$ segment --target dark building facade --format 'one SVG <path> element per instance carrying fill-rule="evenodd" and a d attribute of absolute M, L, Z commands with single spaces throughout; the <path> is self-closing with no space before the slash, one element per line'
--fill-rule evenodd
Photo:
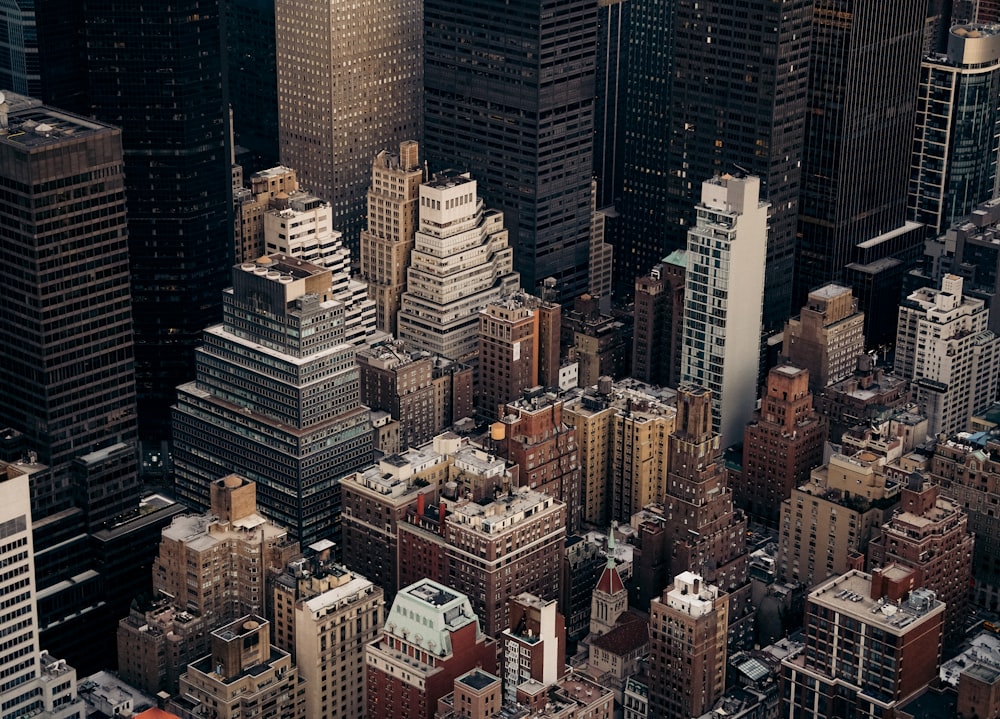
<path fill-rule="evenodd" d="M 598 4 L 598 18 L 599 28 L 597 52 L 594 124 L 594 175 L 597 181 L 597 208 L 612 207 L 621 194 L 624 162 L 625 99 L 624 90 L 628 74 L 628 39 L 631 26 L 630 21 L 631 0 L 609 0 Z"/>
<path fill-rule="evenodd" d="M 898 229 L 904 224 L 923 32 L 927 11 L 927 0 L 905 0 L 895 5 L 889 33 L 883 7 L 851 0 L 815 0 L 805 146 L 802 163 L 798 258 L 795 270 L 795 304 L 800 306 L 809 290 L 841 276 L 843 268 L 851 262 L 869 263 L 855 256 L 859 244 Z"/>
<path fill-rule="evenodd" d="M 632 377 L 658 386 L 675 387 L 680 380 L 681 347 L 684 305 L 684 283 L 686 271 L 685 251 L 677 250 L 655 265 L 648 275 L 637 278 L 635 282 L 633 342 L 632 351 Z"/>
<path fill-rule="evenodd" d="M 763 319 L 765 327 L 778 328 L 790 312 L 791 290 L 788 280 L 793 270 L 801 156 L 805 130 L 805 100 L 808 79 L 813 0 L 796 0 L 779 4 L 754 0 L 739 8 L 685 0 L 671 4 L 632 0 L 633 40 L 630 49 L 627 98 L 625 187 L 622 202 L 624 232 L 615 248 L 617 277 L 629 285 L 669 251 L 685 247 L 686 229 L 692 225 L 702 182 L 720 174 L 741 172 L 760 176 L 762 197 L 771 202 Z M 673 6 L 674 18 L 664 17 Z"/>
<path fill-rule="evenodd" d="M 514 269 L 520 273 L 522 286 L 533 293 L 547 277 L 556 278 L 562 302 L 585 293 L 588 287 L 596 48 L 598 4 L 586 0 L 529 2 L 490 0 L 472 4 L 449 0 L 430 0 L 424 4 L 425 153 L 433 170 L 456 165 L 476 177 L 488 205 L 503 211 L 514 252 Z"/>
<path fill-rule="evenodd" d="M 165 440 L 169 434 L 169 409 L 175 397 L 174 388 L 194 377 L 194 352 L 204 327 L 222 319 L 221 290 L 227 285 L 232 254 L 232 227 L 229 221 L 231 176 L 228 148 L 228 110 L 223 91 L 219 0 L 184 0 L 143 6 L 141 12 L 128 0 L 87 0 L 85 7 L 89 91 L 94 117 L 121 127 L 128 197 L 129 231 L 137 392 L 142 440 Z"/>

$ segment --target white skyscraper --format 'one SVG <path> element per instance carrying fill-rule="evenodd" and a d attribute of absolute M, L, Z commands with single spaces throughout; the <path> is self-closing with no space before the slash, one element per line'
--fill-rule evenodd
<path fill-rule="evenodd" d="M 296 169 L 300 182 L 332 205 L 335 228 L 343 233 L 348 246 L 356 251 L 366 215 L 366 198 L 373 159 L 379 151 L 422 136 L 423 44 L 423 17 L 421 0 L 406 0 L 341 2 L 334 0 L 276 0 L 275 8 L 280 162 Z"/>
<path fill-rule="evenodd" d="M 4 567 L 0 589 L 0 636 L 4 637 L 3 651 L 0 655 L 0 702 L 4 717 L 39 716 L 48 719 L 85 719 L 87 706 L 77 696 L 76 671 L 62 660 L 55 660 L 39 648 L 29 483 L 29 476 L 42 465 L 5 464 L 0 461 L 0 566 Z"/>
<path fill-rule="evenodd" d="M 896 374 L 912 382 L 916 399 L 928 421 L 928 437 L 941 433 L 952 434 L 966 429 L 968 420 L 973 414 L 985 410 L 996 397 L 1000 367 L 1000 338 L 987 328 L 989 313 L 982 300 L 963 296 L 963 278 L 949 274 L 944 276 L 941 289 L 922 288 L 909 295 L 899 307 L 895 362 L 894 367 Z"/>
<path fill-rule="evenodd" d="M 455 360 L 463 360 L 474 355 L 478 344 L 479 310 L 519 289 L 519 274 L 513 271 L 513 252 L 508 243 L 508 236 L 502 212 L 485 209 L 483 201 L 477 194 L 477 183 L 466 173 L 440 173 L 420 187 L 419 222 L 398 321 L 399 337 L 417 348 Z"/>
<path fill-rule="evenodd" d="M 688 232 L 681 367 L 681 382 L 709 388 L 712 392 L 713 430 L 719 433 L 722 446 L 729 446 L 741 439 L 744 425 L 751 417 L 756 404 L 764 272 L 768 229 L 767 220 L 768 203 L 759 200 L 760 180 L 754 176 L 738 178 L 726 175 L 703 182 L 702 199 L 698 205 L 696 226 Z"/>

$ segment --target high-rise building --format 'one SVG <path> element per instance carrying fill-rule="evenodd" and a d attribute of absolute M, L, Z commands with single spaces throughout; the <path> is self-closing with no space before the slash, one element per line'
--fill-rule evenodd
<path fill-rule="evenodd" d="M 777 4 L 763 0 L 753 0 L 733 13 L 729 8 L 685 0 L 664 6 L 650 0 L 631 2 L 632 23 L 627 90 L 625 185 L 620 210 L 623 214 L 624 231 L 615 250 L 618 275 L 628 285 L 670 251 L 684 247 L 686 231 L 695 224 L 701 183 L 718 174 L 741 172 L 760 177 L 762 196 L 768 200 L 771 231 L 766 250 L 767 263 L 763 317 L 765 327 L 778 329 L 789 313 L 802 152 L 804 147 L 806 94 L 809 76 L 813 15 L 813 0 L 798 0 Z"/>
<path fill-rule="evenodd" d="M 140 437 L 145 443 L 166 440 L 170 433 L 170 408 L 176 399 L 176 387 L 195 376 L 194 353 L 205 326 L 222 320 L 222 290 L 228 285 L 232 256 L 232 230 L 229 193 L 232 183 L 228 144 L 229 116 L 223 78 L 219 0 L 187 0 L 145 7 L 140 13 L 130 0 L 85 1 L 88 86 L 92 115 L 122 129 L 128 211 L 128 234 Z"/>
<path fill-rule="evenodd" d="M 331 719 L 352 719 L 365 715 L 365 645 L 376 639 L 382 631 L 384 621 L 383 590 L 361 575 L 355 574 L 328 560 L 329 549 L 324 549 L 308 558 L 295 559 L 274 583 L 274 644 L 290 653 L 304 683 L 306 717 L 327 717 Z"/>
<path fill-rule="evenodd" d="M 717 586 L 708 583 L 697 573 L 686 571 L 676 576 L 671 587 L 650 605 L 649 715 L 665 719 L 684 719 L 705 714 L 723 694 L 726 684 L 726 642 L 728 622 L 728 598 Z"/>
<path fill-rule="evenodd" d="M 508 598 L 527 591 L 544 600 L 557 599 L 559 595 L 559 568 L 566 538 L 566 506 L 556 499 L 525 487 L 513 491 L 500 489 L 495 499 L 444 501 L 438 507 L 410 508 L 405 522 L 397 525 L 400 558 L 400 583 L 405 584 L 426 577 L 468 594 L 488 636 L 498 638 L 510 625 Z M 464 457 L 468 464 L 483 463 L 484 456 Z M 464 458 L 456 456 L 456 466 Z"/>
<path fill-rule="evenodd" d="M 652 268 L 648 275 L 637 278 L 635 282 L 634 307 L 634 320 L 631 376 L 639 380 L 660 386 L 675 387 L 679 382 L 680 375 L 686 258 L 685 251 L 677 249 Z"/>
<path fill-rule="evenodd" d="M 400 143 L 398 156 L 386 150 L 379 152 L 372 162 L 371 183 L 367 196 L 367 224 L 360 236 L 360 277 L 368 283 L 370 297 L 377 305 L 377 329 L 396 335 L 400 298 L 406 286 L 406 276 L 417 227 L 419 188 L 425 177 L 419 163 L 419 147 L 417 142 L 410 140 Z"/>
<path fill-rule="evenodd" d="M 176 694 L 181 676 L 189 664 L 204 655 L 210 649 L 209 636 L 213 625 L 203 615 L 174 606 L 169 597 L 161 597 L 145 606 L 136 598 L 127 616 L 120 620 L 117 633 L 118 676 L 124 681 L 151 696 L 161 691 Z"/>
<path fill-rule="evenodd" d="M 398 323 L 398 336 L 416 348 L 454 360 L 472 358 L 477 350 L 478 310 L 518 289 L 519 277 L 513 270 L 513 252 L 508 245 L 503 213 L 485 209 L 484 200 L 477 194 L 477 182 L 467 173 L 450 172 L 437 175 L 420 186 L 419 224 L 407 276 L 406 291 L 402 294 Z"/>
<path fill-rule="evenodd" d="M 996 397 L 1000 370 L 1000 340 L 988 327 L 989 312 L 982 300 L 963 295 L 963 278 L 949 274 L 942 279 L 941 289 L 922 288 L 908 296 L 899 307 L 899 320 L 895 359 L 895 373 L 913 383 L 915 400 L 928 420 L 928 433 L 933 436 L 939 433 L 950 435 L 966 429 L 970 417 L 985 410 Z"/>
<path fill-rule="evenodd" d="M 613 403 L 617 410 L 611 421 L 611 435 L 610 480 L 605 474 L 604 485 L 610 489 L 610 520 L 627 523 L 633 515 L 652 503 L 661 501 L 667 492 L 668 472 L 671 460 L 669 439 L 676 429 L 677 412 L 672 406 L 640 392 L 626 391 L 623 396 Z"/>
<path fill-rule="evenodd" d="M 889 465 L 886 474 L 902 484 L 900 508 L 881 528 L 881 534 L 869 544 L 868 557 L 871 568 L 880 568 L 893 564 L 914 569 L 920 574 L 922 586 L 934 591 L 936 595 L 948 608 L 943 627 L 944 646 L 957 647 L 965 637 L 969 591 L 972 581 L 974 536 L 969 532 L 966 512 L 956 501 L 942 494 L 939 486 L 919 472 L 906 473 L 900 466 Z"/>
<path fill-rule="evenodd" d="M 0 596 L 7 617 L 5 621 L 8 647 L 0 661 L 0 671 L 5 680 L 0 690 L 0 699 L 10 716 L 41 715 L 55 719 L 83 719 L 87 714 L 85 705 L 77 696 L 76 671 L 62 660 L 56 661 L 39 648 L 32 524 L 29 482 L 29 474 L 9 464 L 0 471 L 0 531 L 4 539 L 0 554 L 7 577 Z"/>
<path fill-rule="evenodd" d="M 366 214 L 366 194 L 371 176 L 371 159 L 384 149 L 421 136 L 422 18 L 418 0 L 396 0 L 388 4 L 351 4 L 330 0 L 275 0 L 279 149 L 281 162 L 297 169 L 302 184 L 332 206 L 334 224 L 356 257 Z"/>
<path fill-rule="evenodd" d="M 806 303 L 798 317 L 790 319 L 785 326 L 782 352 L 791 364 L 809 370 L 809 389 L 816 394 L 828 385 L 846 378 L 855 368 L 858 356 L 864 352 L 864 313 L 858 311 L 858 304 L 849 288 L 830 283 L 810 292 Z"/>
<path fill-rule="evenodd" d="M 182 719 L 197 719 L 209 715 L 222 719 L 237 719 L 244 716 L 254 716 L 263 719 L 306 719 L 305 685 L 301 682 L 290 653 L 271 644 L 271 622 L 258 615 L 247 615 L 212 631 L 210 637 L 211 653 L 191 663 L 180 679 L 180 693 L 168 702 L 167 709 Z"/>
<path fill-rule="evenodd" d="M 916 125 L 909 183 L 908 211 L 910 219 L 925 224 L 930 232 L 941 233 L 971 212 L 980 203 L 991 199 L 995 193 L 1000 135 L 1000 30 L 995 25 L 953 25 L 948 34 L 947 53 L 927 55 L 921 63 Z"/>
<path fill-rule="evenodd" d="M 433 719 L 440 698 L 451 692 L 453 680 L 478 666 L 489 672 L 496 672 L 497 655 L 495 642 L 484 633 L 467 595 L 429 579 L 424 579 L 403 588 L 397 595 L 386 617 L 384 631 L 381 637 L 365 646 L 367 719 Z"/>
<path fill-rule="evenodd" d="M 596 67 L 596 79 L 594 117 L 594 175 L 596 179 L 596 207 L 601 208 L 612 207 L 621 195 L 623 180 L 625 129 L 625 88 L 628 77 L 628 50 L 631 0 L 611 0 L 599 4 Z"/>
<path fill-rule="evenodd" d="M 870 575 L 854 570 L 830 580 L 809 593 L 806 603 L 804 651 L 781 662 L 785 692 L 781 716 L 790 719 L 797 717 L 852 717 L 890 713 L 904 700 L 920 690 L 937 675 L 937 667 L 941 652 L 941 630 L 945 606 L 930 590 L 921 588 L 912 571 L 897 567 L 889 567 Z"/>
<path fill-rule="evenodd" d="M 761 409 L 756 412 L 744 431 L 742 471 L 731 478 L 735 503 L 746 511 L 751 518 L 771 526 L 777 526 L 782 502 L 790 497 L 794 488 L 808 482 L 811 470 L 822 464 L 827 433 L 827 419 L 813 409 L 808 370 L 784 364 L 770 370 L 761 400 Z"/>
<path fill-rule="evenodd" d="M 250 173 L 274 166 L 279 162 L 278 134 L 279 120 L 278 114 L 275 30 L 275 0 L 222 0 L 225 51 L 225 65 L 235 145 L 239 148 L 238 159 Z"/>
<path fill-rule="evenodd" d="M 504 213 L 514 253 L 514 269 L 519 272 L 524 289 L 534 293 L 546 278 L 555 277 L 561 303 L 588 291 L 592 206 L 595 77 L 599 6 L 586 0 L 507 3 L 502 0 L 485 0 L 472 7 L 458 0 L 435 0 L 424 3 L 424 113 L 426 154 L 433 168 L 462 167 L 478 178 L 489 204 Z"/>
<path fill-rule="evenodd" d="M 232 288 L 225 293 L 225 322 L 205 329 L 195 381 L 179 386 L 173 425 L 175 485 L 178 495 L 193 506 L 208 507 L 210 483 L 234 470 L 257 484 L 261 512 L 307 545 L 321 539 L 339 540 L 340 478 L 371 463 L 374 449 L 368 409 L 360 403 L 355 347 L 347 343 L 346 306 L 332 296 L 333 272 L 286 255 L 275 255 L 233 267 Z"/>
<path fill-rule="evenodd" d="M 615 444 L 611 428 L 616 409 L 609 400 L 609 396 L 589 391 L 578 395 L 566 397 L 563 407 L 563 416 L 565 423 L 575 429 L 581 469 L 582 501 L 582 515 L 585 522 L 599 526 L 609 526 L 610 494 L 607 479 Z M 572 613 L 565 609 L 568 620 L 573 624 Z"/>
<path fill-rule="evenodd" d="M 269 210 L 286 206 L 287 196 L 299 189 L 295 170 L 282 166 L 273 166 L 259 171 L 250 176 L 250 188 L 234 185 L 233 191 L 234 257 L 235 263 L 252 262 L 265 253 L 265 213 Z"/>
<path fill-rule="evenodd" d="M 495 438 L 496 452 L 519 468 L 519 484 L 550 496 L 565 505 L 567 533 L 579 532 L 582 522 L 581 489 L 581 474 L 575 429 L 563 421 L 564 401 L 553 393 L 543 393 L 537 388 L 525 392 L 523 397 L 505 404 L 501 411 L 501 420 L 492 427 L 502 435 Z"/>
<path fill-rule="evenodd" d="M 810 68 L 798 227 L 799 231 L 793 303 L 801 303 L 810 290 L 840 277 L 844 267 L 857 259 L 855 246 L 904 226 L 923 31 L 926 18 L 926 0 L 905 0 L 894 6 L 891 38 L 886 35 L 885 14 L 879 6 L 847 0 L 814 0 Z M 883 71 L 872 73 L 875 66 Z"/>
<path fill-rule="evenodd" d="M 886 373 L 885 368 L 876 366 L 872 356 L 866 354 L 857 356 L 854 372 L 844 380 L 830 384 L 814 397 L 814 404 L 819 412 L 829 420 L 829 441 L 839 444 L 844 433 L 853 426 L 870 422 L 890 410 L 900 410 L 910 402 L 910 389 L 908 381 L 891 373 Z"/>
<path fill-rule="evenodd" d="M 6 338 L 0 353 L 0 426 L 15 428 L 49 473 L 32 484 L 32 511 L 37 520 L 79 505 L 78 496 L 103 492 L 102 520 L 136 510 L 140 499 L 134 447 L 137 438 L 135 368 L 129 278 L 125 186 L 121 131 L 108 125 L 69 114 L 24 97 L 9 94 L 0 104 L 0 179 L 9 190 L 0 198 L 0 215 L 7 218 L 0 245 L 5 260 L 0 266 L 0 280 L 5 288 L 0 299 L 0 335 Z M 101 471 L 90 474 L 98 459 L 93 453 L 102 450 Z"/>
<path fill-rule="evenodd" d="M 488 419 L 496 419 L 506 403 L 515 401 L 526 390 L 530 390 L 538 386 L 553 387 L 558 385 L 560 320 L 560 306 L 523 293 L 517 293 L 488 304 L 479 314 L 478 351 L 478 388 L 476 404 L 479 414 Z"/>
<path fill-rule="evenodd" d="M 945 254 L 952 253 L 951 272 L 963 278 L 963 292 L 968 296 L 983 300 L 987 308 L 991 310 L 988 327 L 1000 337 L 1000 309 L 993 311 L 1000 288 L 1000 242 L 997 237 L 1000 226 L 1000 197 L 980 205 L 963 221 L 948 229 L 942 238 Z"/>
<path fill-rule="evenodd" d="M 760 182 L 758 177 L 738 178 L 727 175 L 702 182 L 701 200 L 697 206 L 697 224 L 688 231 L 687 242 L 681 370 L 681 382 L 705 387 L 712 392 L 712 429 L 720 435 L 722 446 L 727 447 L 739 441 L 756 404 L 761 328 L 761 299 L 764 288 L 765 256 L 768 243 L 768 203 L 759 200 Z"/>
<path fill-rule="evenodd" d="M 443 414 L 442 410 L 436 407 L 436 395 L 433 376 L 434 358 L 425 352 L 409 352 L 402 342 L 389 340 L 360 349 L 356 356 L 360 371 L 361 402 L 371 409 L 389 412 L 392 418 L 400 424 L 400 443 L 402 447 L 417 447 L 426 443 L 446 427 L 436 425 L 436 418 Z"/>

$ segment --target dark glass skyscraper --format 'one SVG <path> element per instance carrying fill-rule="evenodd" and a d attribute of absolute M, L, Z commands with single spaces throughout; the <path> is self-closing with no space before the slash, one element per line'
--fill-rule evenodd
<path fill-rule="evenodd" d="M 630 23 L 630 0 L 609 0 L 598 3 L 599 34 L 597 50 L 594 149 L 594 174 L 597 181 L 597 208 L 611 207 L 621 195 L 624 162 L 625 102 L 624 90 L 628 72 L 628 43 Z"/>
<path fill-rule="evenodd" d="M 140 7 L 128 0 L 89 0 L 85 3 L 89 85 L 94 116 L 122 128 L 129 209 L 129 234 L 140 434 L 143 440 L 169 437 L 169 408 L 175 398 L 175 387 L 194 377 L 194 352 L 205 326 L 221 320 L 221 290 L 227 285 L 232 252 L 228 191 L 232 183 L 227 147 L 228 115 L 222 82 L 220 18 L 218 0 L 181 0 L 169 3 L 145 3 Z"/>
<path fill-rule="evenodd" d="M 629 284 L 671 250 L 683 247 L 687 230 L 692 224 L 702 182 L 722 173 L 753 174 L 761 178 L 761 196 L 771 203 L 765 286 L 764 327 L 779 328 L 790 310 L 801 157 L 805 130 L 805 103 L 808 79 L 813 0 L 791 0 L 781 3 L 753 0 L 742 7 L 684 0 L 673 3 L 674 18 L 665 18 L 668 4 L 633 0 L 634 30 L 627 97 L 628 105 L 625 196 L 622 203 L 624 231 L 614 251 L 621 284 Z"/>
<path fill-rule="evenodd" d="M 798 262 L 796 267 L 795 302 L 799 305 L 810 289 L 839 278 L 845 265 L 855 261 L 855 245 L 901 227 L 905 221 L 911 146 L 913 135 L 923 30 L 927 14 L 927 0 L 901 0 L 893 4 L 890 18 L 882 5 L 858 0 L 815 0 L 805 151 L 803 159 Z"/>
<path fill-rule="evenodd" d="M 597 3 L 590 0 L 479 0 L 470 4 L 456 0 L 427 0 L 424 5 L 425 41 L 424 66 L 426 155 L 433 169 L 452 167 L 470 171 L 478 181 L 487 206 L 503 210 L 514 251 L 514 262 L 524 287 L 534 291 L 546 277 L 555 277 L 563 301 L 587 292 L 591 210 L 591 193 L 597 23 Z"/>

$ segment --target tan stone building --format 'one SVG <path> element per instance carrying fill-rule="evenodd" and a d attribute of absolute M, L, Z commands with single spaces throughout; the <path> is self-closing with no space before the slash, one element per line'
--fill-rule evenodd
<path fill-rule="evenodd" d="M 416 232 L 420 183 L 425 179 L 419 163 L 419 147 L 417 141 L 407 140 L 399 144 L 399 153 L 395 155 L 386 150 L 379 152 L 372 163 L 370 187 L 367 194 L 367 229 L 360 231 L 360 277 L 368 283 L 369 297 L 377 304 L 377 329 L 396 335 L 397 329 L 396 319 L 400 305 L 400 297 L 406 286 L 406 273 Z"/>
<path fill-rule="evenodd" d="M 864 351 L 864 313 L 859 311 L 857 301 L 853 296 L 851 289 L 830 283 L 809 293 L 807 303 L 802 309 L 800 316 L 789 320 L 785 327 L 783 352 L 792 364 L 809 370 L 810 390 L 818 392 L 828 385 L 850 376 L 855 367 L 856 357 Z"/>

